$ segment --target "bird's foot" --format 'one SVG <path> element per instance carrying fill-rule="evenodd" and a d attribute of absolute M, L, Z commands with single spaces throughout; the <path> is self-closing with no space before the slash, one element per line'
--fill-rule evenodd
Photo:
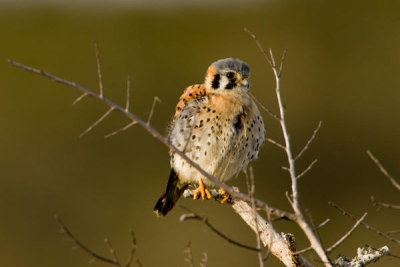
<path fill-rule="evenodd" d="M 222 204 L 226 202 L 230 197 L 230 195 L 226 190 L 221 187 L 220 190 L 221 195 L 223 195 L 223 199 L 219 202 Z M 239 189 L 234 187 L 234 190 L 237 192 L 239 192 Z"/>
<path fill-rule="evenodd" d="M 211 193 L 210 192 L 205 186 L 201 178 L 199 180 L 199 186 L 195 191 L 193 197 L 194 200 L 198 199 L 198 198 L 200 194 L 203 201 L 207 196 L 207 199 L 211 199 L 212 197 Z"/>

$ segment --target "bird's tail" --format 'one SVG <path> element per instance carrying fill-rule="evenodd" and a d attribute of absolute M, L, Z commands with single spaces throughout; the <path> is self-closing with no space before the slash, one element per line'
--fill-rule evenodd
<path fill-rule="evenodd" d="M 178 183 L 179 179 L 177 173 L 173 170 L 175 169 L 171 169 L 171 170 L 166 190 L 158 200 L 154 208 L 154 212 L 159 216 L 164 216 L 173 208 L 175 204 L 178 200 L 187 186 L 184 186 L 181 188 L 178 187 Z"/>

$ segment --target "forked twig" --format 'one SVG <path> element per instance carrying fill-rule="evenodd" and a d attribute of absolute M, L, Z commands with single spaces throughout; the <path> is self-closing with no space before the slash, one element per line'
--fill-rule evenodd
<path fill-rule="evenodd" d="M 399 240 L 388 235 L 374 227 L 373 227 L 366 223 L 362 221 L 360 224 L 361 224 L 367 229 L 374 232 L 383 237 L 395 243 L 400 244 L 400 240 Z M 328 204 L 335 208 L 339 211 L 344 215 L 349 217 L 356 221 L 358 220 L 355 216 L 346 211 L 342 208 L 340 207 L 336 204 L 332 202 L 328 202 Z"/>

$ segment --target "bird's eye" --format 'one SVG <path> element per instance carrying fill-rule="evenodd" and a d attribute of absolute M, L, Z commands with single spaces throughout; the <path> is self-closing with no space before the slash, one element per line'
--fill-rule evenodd
<path fill-rule="evenodd" d="M 228 79 L 233 79 L 234 77 L 235 76 L 233 72 L 228 72 L 226 75 Z"/>

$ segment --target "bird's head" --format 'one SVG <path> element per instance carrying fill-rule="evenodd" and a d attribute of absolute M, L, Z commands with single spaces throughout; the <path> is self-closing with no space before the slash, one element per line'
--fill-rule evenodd
<path fill-rule="evenodd" d="M 224 59 L 221 59 L 211 64 L 207 72 L 205 82 L 206 86 L 210 91 L 221 92 L 227 90 L 237 91 L 238 90 L 247 92 L 249 89 L 249 83 L 250 69 L 248 65 L 244 62 L 238 59 L 228 58 Z"/>

